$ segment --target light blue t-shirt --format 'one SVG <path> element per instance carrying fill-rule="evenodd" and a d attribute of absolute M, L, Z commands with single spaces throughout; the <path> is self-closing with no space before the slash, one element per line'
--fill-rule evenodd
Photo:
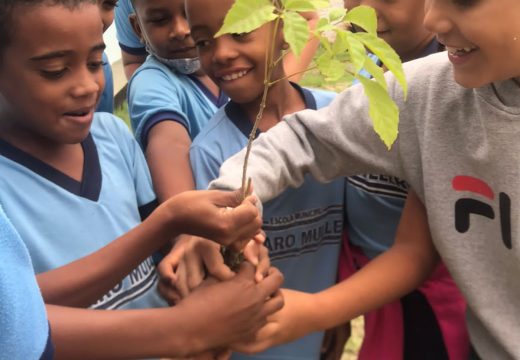
<path fill-rule="evenodd" d="M 142 152 L 125 125 L 121 120 L 107 113 L 95 113 L 90 134 L 82 143 L 84 154 L 84 165 L 82 181 L 78 182 L 38 159 L 0 139 L 0 202 L 29 250 L 36 273 L 47 271 L 67 264 L 98 250 L 136 226 L 156 207 L 157 202 L 152 188 L 150 175 Z M 92 307 L 101 309 L 162 307 L 167 305 L 157 293 L 156 286 L 158 278 L 153 260 L 149 258 L 142 263 Z"/>
<path fill-rule="evenodd" d="M 309 176 L 298 190 L 293 188 L 287 190 L 278 197 L 264 204 L 264 227 L 267 237 L 266 243 L 272 264 L 281 270 L 285 277 L 284 287 L 310 293 L 318 292 L 335 284 L 343 223 L 344 180 L 339 180 L 326 184 L 319 183 Z M 228 158 L 239 151 L 246 145 L 252 126 L 242 108 L 234 102 L 230 102 L 216 114 L 193 142 L 190 152 L 191 163 L 197 189 L 205 189 L 211 180 L 218 176 L 220 165 Z M 319 359 L 323 333 L 319 331 L 289 344 L 273 348 L 254 356 L 234 354 L 233 359 L 241 359 L 314 360 Z M 292 85 L 299 90 L 309 109 L 316 109 L 325 106 L 334 98 L 335 94 L 330 92 L 303 89 L 296 85 Z"/>
<path fill-rule="evenodd" d="M 142 148 L 146 148 L 148 134 L 152 127 L 163 121 L 175 121 L 183 125 L 187 130 L 191 139 L 195 137 L 217 110 L 221 106 L 227 103 L 228 97 L 221 93 L 218 99 L 194 76 L 180 74 L 171 70 L 152 56 L 149 56 L 143 65 L 136 70 L 128 85 L 128 109 L 135 135 Z"/>
<path fill-rule="evenodd" d="M 19 235 L 5 214 L 0 204 L 0 336 L 0 359 L 6 360 L 17 359 L 52 359 L 53 350 L 49 335 L 49 327 L 42 297 L 36 281 L 28 252 Z"/>
<path fill-rule="evenodd" d="M 135 33 L 129 21 L 129 15 L 133 14 L 134 10 L 130 0 L 119 0 L 118 5 L 115 9 L 115 14 L 116 36 L 121 49 L 130 54 L 135 55 L 146 55 L 147 53 L 144 45 L 140 41 L 138 37 Z"/>
<path fill-rule="evenodd" d="M 103 53 L 103 63 L 104 61 L 103 69 L 105 81 L 105 86 L 98 105 L 96 109 L 97 112 L 104 112 L 113 113 L 114 109 L 114 89 L 112 69 L 108 58 L 106 54 L 107 53 Z"/>

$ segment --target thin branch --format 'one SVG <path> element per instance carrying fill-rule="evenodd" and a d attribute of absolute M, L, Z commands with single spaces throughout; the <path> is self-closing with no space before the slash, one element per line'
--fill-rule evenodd
<path fill-rule="evenodd" d="M 272 86 L 279 82 L 283 80 L 288 79 L 294 76 L 307 72 L 318 68 L 318 66 L 313 66 L 305 70 L 299 71 L 295 73 L 288 75 L 276 80 L 269 83 L 269 86 Z"/>

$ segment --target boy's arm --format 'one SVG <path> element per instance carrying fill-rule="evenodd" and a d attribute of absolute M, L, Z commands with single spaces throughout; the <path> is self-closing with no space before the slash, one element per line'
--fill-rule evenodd
<path fill-rule="evenodd" d="M 150 170 L 155 191 L 159 202 L 163 202 L 175 195 L 185 191 L 191 190 L 195 187 L 191 168 L 190 164 L 189 153 L 191 142 L 187 129 L 178 122 L 167 120 L 157 124 L 149 131 L 148 138 L 148 144 L 145 151 L 146 157 Z"/>
<path fill-rule="evenodd" d="M 235 350 L 246 352 L 257 352 L 269 347 L 294 340 L 312 332 L 327 329 L 346 322 L 359 315 L 370 311 L 401 297 L 419 286 L 434 269 L 439 259 L 430 235 L 425 208 L 414 193 L 410 191 L 396 236 L 396 241 L 392 248 L 372 261 L 353 276 L 336 285 L 317 294 L 310 294 L 284 290 L 285 306 L 279 313 L 274 315 L 273 321 L 260 331 L 255 343 L 238 345 Z"/>
<path fill-rule="evenodd" d="M 305 174 L 310 173 L 319 181 L 329 181 L 337 177 L 364 173 L 387 174 L 404 178 L 398 153 L 399 139 L 389 152 L 374 130 L 372 122 L 368 115 L 368 103 L 361 85 L 354 85 L 336 97 L 330 105 L 317 111 L 305 110 L 286 117 L 283 121 L 255 140 L 249 161 L 248 174 L 254 186 L 255 193 L 263 203 L 275 197 L 288 187 L 298 187 L 303 183 Z M 220 170 L 220 177 L 210 184 L 210 188 L 233 189 L 240 187 L 245 150 L 232 157 L 223 164 Z M 392 82 L 388 86 L 392 92 Z"/>
<path fill-rule="evenodd" d="M 254 199 L 250 198 L 241 204 L 238 201 L 239 193 L 197 191 L 191 191 L 178 195 L 160 206 L 141 224 L 93 254 L 61 267 L 37 276 L 45 301 L 52 304 L 81 307 L 91 305 L 112 288 L 125 276 L 146 258 L 177 235 L 184 233 L 211 238 L 226 244 L 251 238 L 260 232 L 261 219 L 254 203 Z"/>
<path fill-rule="evenodd" d="M 56 349 L 56 359 L 118 359 L 152 357 L 182 357 L 209 349 L 225 346 L 234 341 L 247 339 L 266 322 L 266 317 L 283 307 L 283 299 L 277 291 L 283 280 L 281 273 L 274 269 L 262 283 L 254 283 L 252 266 L 244 265 L 233 279 L 200 289 L 173 308 L 121 311 L 104 311 L 77 309 L 48 305 L 47 310 L 53 339 Z"/>

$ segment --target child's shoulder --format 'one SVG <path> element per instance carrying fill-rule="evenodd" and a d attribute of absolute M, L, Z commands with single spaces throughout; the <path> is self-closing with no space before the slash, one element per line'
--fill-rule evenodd
<path fill-rule="evenodd" d="M 137 68 L 129 82 L 130 83 L 137 79 L 142 80 L 154 75 L 161 76 L 178 81 L 182 81 L 186 79 L 186 76 L 173 71 L 164 64 L 159 61 L 154 57 L 149 55 L 141 66 Z"/>
<path fill-rule="evenodd" d="M 192 147 L 211 147 L 215 143 L 227 141 L 223 139 L 229 139 L 230 135 L 235 133 L 233 128 L 235 127 L 232 122 L 229 118 L 226 112 L 226 106 L 223 106 L 214 114 L 193 141 Z"/>
<path fill-rule="evenodd" d="M 129 138 L 132 139 L 133 137 L 128 127 L 123 120 L 116 116 L 110 113 L 102 112 L 95 112 L 90 132 L 96 138 L 104 138 L 108 137 L 113 138 L 118 141 Z"/>
<path fill-rule="evenodd" d="M 328 105 L 337 95 L 337 93 L 335 92 L 323 89 L 311 88 L 302 88 L 307 91 L 313 96 L 316 103 L 316 108 L 319 109 Z"/>

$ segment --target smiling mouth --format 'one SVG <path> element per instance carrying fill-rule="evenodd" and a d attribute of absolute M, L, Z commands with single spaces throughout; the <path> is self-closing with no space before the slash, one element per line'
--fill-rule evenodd
<path fill-rule="evenodd" d="M 477 50 L 477 47 L 469 47 L 459 48 L 448 46 L 446 46 L 446 49 L 450 55 L 455 56 L 463 56 Z"/>
<path fill-rule="evenodd" d="M 239 71 L 221 76 L 220 78 L 224 81 L 231 81 L 236 80 L 243 77 L 244 76 L 249 73 L 250 70 L 241 70 L 243 71 Z"/>

